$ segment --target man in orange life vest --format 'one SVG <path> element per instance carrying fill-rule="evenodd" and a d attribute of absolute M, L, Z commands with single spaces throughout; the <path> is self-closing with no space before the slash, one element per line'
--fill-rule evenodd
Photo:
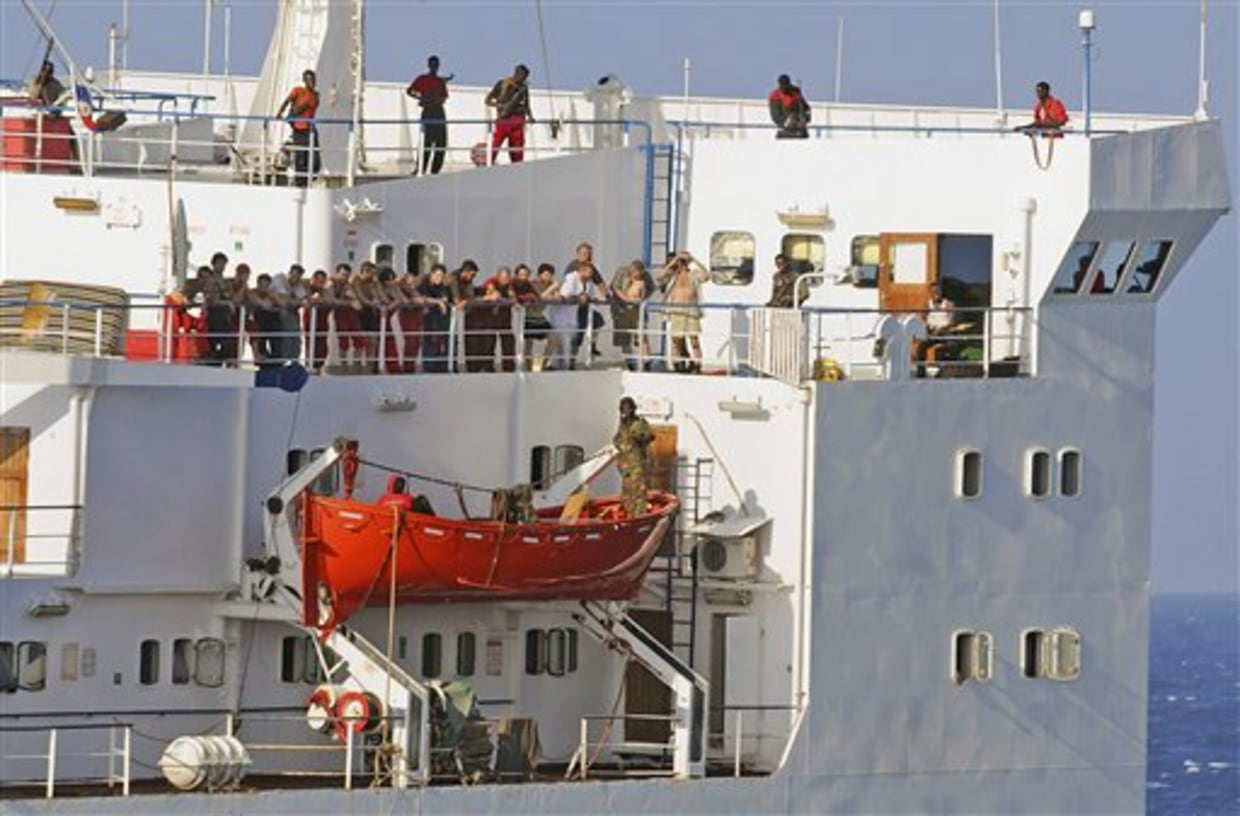
<path fill-rule="evenodd" d="M 295 184 L 300 187 L 306 187 L 310 178 L 320 170 L 321 165 L 318 150 L 318 135 L 313 120 L 320 102 L 320 96 L 316 88 L 316 76 L 314 70 L 305 70 L 302 75 L 303 85 L 295 87 L 284 100 L 276 114 L 277 117 L 283 117 L 287 108 L 289 114 L 294 156 Z"/>
<path fill-rule="evenodd" d="M 1032 135 L 1040 133 L 1048 138 L 1060 138 L 1062 135 L 1060 131 L 1068 122 L 1068 116 L 1065 107 L 1061 101 L 1051 95 L 1049 83 L 1042 81 L 1037 83 L 1035 90 L 1037 101 L 1033 110 L 1033 121 L 1015 129 Z"/>
<path fill-rule="evenodd" d="M 406 479 L 397 473 L 389 476 L 387 484 L 387 491 L 378 499 L 377 504 L 384 506 L 394 506 L 403 511 L 412 511 L 414 498 L 406 492 Z"/>
<path fill-rule="evenodd" d="M 770 118 L 780 128 L 775 138 L 808 138 L 807 126 L 811 118 L 810 108 L 803 96 L 799 87 L 793 84 L 787 74 L 783 74 L 778 77 L 778 86 L 768 97 Z"/>

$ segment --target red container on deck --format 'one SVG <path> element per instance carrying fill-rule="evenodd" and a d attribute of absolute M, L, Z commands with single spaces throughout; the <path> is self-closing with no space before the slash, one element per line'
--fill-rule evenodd
<path fill-rule="evenodd" d="M 75 137 L 68 118 L 45 115 L 41 117 L 6 117 L 2 119 L 3 129 L 3 152 L 0 156 L 0 170 L 11 172 L 46 173 L 64 174 L 70 172 L 73 163 L 71 143 Z"/>

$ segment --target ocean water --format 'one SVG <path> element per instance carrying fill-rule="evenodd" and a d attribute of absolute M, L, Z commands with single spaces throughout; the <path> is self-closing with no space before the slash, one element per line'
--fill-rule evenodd
<path fill-rule="evenodd" d="M 1149 701 L 1149 744 L 1147 778 L 1147 812 L 1155 816 L 1180 816 L 1184 814 L 1240 814 L 1240 596 L 1154 596 L 1151 613 L 1151 655 Z"/>

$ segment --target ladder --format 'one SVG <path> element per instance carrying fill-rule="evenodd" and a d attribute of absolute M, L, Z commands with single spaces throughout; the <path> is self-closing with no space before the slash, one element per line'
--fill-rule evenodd
<path fill-rule="evenodd" d="M 674 146 L 666 144 L 652 144 L 651 149 L 651 187 L 648 191 L 651 209 L 647 265 L 653 269 L 662 268 L 668 254 L 676 249 L 677 239 L 675 233 L 674 214 L 677 208 L 674 172 Z"/>
<path fill-rule="evenodd" d="M 696 665 L 696 643 L 698 596 L 698 557 L 695 538 L 687 532 L 710 511 L 711 482 L 714 474 L 714 459 L 699 458 L 691 461 L 682 459 L 677 463 L 676 492 L 681 504 L 681 510 L 677 517 L 675 549 L 667 558 L 665 575 L 664 600 L 671 624 L 671 649 L 691 667 Z"/>

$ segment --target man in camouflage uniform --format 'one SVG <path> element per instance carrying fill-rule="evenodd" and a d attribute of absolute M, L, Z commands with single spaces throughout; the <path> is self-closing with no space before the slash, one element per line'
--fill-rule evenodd
<path fill-rule="evenodd" d="M 772 280 L 772 296 L 766 305 L 771 308 L 797 308 L 805 299 L 805 293 L 796 298 L 797 281 L 798 277 L 796 270 L 789 265 L 784 255 L 780 254 L 775 257 L 775 270 Z"/>
<path fill-rule="evenodd" d="M 621 477 L 621 502 L 627 514 L 631 518 L 643 515 L 648 511 L 646 472 L 647 450 L 653 436 L 650 426 L 645 419 L 638 416 L 635 401 L 629 397 L 623 397 L 619 403 L 620 423 L 613 440 L 617 453 L 617 464 Z"/>

